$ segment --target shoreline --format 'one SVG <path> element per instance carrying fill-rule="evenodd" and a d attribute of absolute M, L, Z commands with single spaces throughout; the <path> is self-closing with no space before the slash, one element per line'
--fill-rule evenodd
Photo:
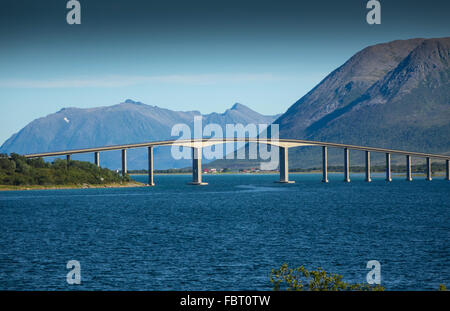
<path fill-rule="evenodd" d="M 113 188 L 127 188 L 142 187 L 146 187 L 146 184 L 135 181 L 129 182 L 121 184 L 119 183 L 101 184 L 95 185 L 97 184 L 91 184 L 69 185 L 24 185 L 20 186 L 6 185 L 0 185 L 0 192 L 7 191 L 21 191 L 44 190 L 59 190 L 82 189 L 90 189 Z"/>
<path fill-rule="evenodd" d="M 113 188 L 133 188 L 148 187 L 147 184 L 136 181 L 124 183 L 97 184 L 86 184 L 64 185 L 23 185 L 19 186 L 7 185 L 0 185 L 0 192 L 13 191 L 21 191 L 44 190 L 59 190 L 82 189 L 90 189 Z M 249 173 L 232 172 L 228 173 L 204 173 L 204 175 L 253 175 L 276 175 L 280 172 L 265 172 Z M 155 176 L 175 175 L 190 175 L 193 173 L 156 173 Z M 289 174 L 299 175 L 304 174 L 321 174 L 321 171 L 313 171 L 311 172 L 290 172 Z M 431 176 L 434 177 L 440 177 L 445 176 L 445 172 L 437 172 Z M 426 176 L 426 174 L 420 173 L 413 173 L 412 176 L 421 177 Z M 146 176 L 147 174 L 138 173 L 140 174 L 130 174 L 130 176 Z M 393 176 L 405 175 L 405 173 L 392 173 Z M 343 172 L 327 172 L 334 174 L 340 174 Z M 365 174 L 361 172 L 350 173 L 353 174 Z M 377 174 L 382 172 L 371 172 Z"/>

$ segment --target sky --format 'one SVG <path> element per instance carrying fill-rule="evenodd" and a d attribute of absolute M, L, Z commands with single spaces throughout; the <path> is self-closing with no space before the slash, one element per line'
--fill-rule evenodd
<path fill-rule="evenodd" d="M 81 0 L 81 25 L 70 25 L 66 23 L 67 0 L 0 0 L 0 144 L 33 120 L 55 112 L 65 107 L 83 108 L 114 105 L 129 99 L 174 110 L 198 110 L 203 113 L 222 112 L 239 102 L 263 114 L 283 113 L 331 72 L 360 50 L 370 45 L 399 39 L 445 37 L 450 35 L 450 0 L 417 1 L 413 0 L 381 0 L 381 25 L 370 25 L 366 22 L 367 0 L 276 1 L 254 0 L 201 1 L 193 0 Z"/>

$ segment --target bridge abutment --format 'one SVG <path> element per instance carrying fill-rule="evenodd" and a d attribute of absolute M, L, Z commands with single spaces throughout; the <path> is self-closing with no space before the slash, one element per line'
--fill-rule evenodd
<path fill-rule="evenodd" d="M 281 147 L 280 145 L 279 150 L 279 163 L 280 175 L 280 179 L 277 183 L 295 183 L 295 181 L 289 181 L 289 174 L 288 153 L 288 147 Z"/>
<path fill-rule="evenodd" d="M 408 155 L 406 157 L 406 180 L 408 181 L 412 181 L 412 177 L 411 162 L 411 157 L 412 156 Z"/>
<path fill-rule="evenodd" d="M 202 156 L 202 148 L 192 147 L 192 155 L 193 165 L 192 170 L 193 176 L 193 181 L 187 184 L 194 185 L 206 185 L 209 183 L 202 182 L 202 166 L 201 162 Z"/>
<path fill-rule="evenodd" d="M 326 146 L 322 146 L 322 155 L 323 173 L 323 177 L 322 182 L 327 183 L 328 183 L 327 165 L 327 148 Z"/>
<path fill-rule="evenodd" d="M 384 179 L 388 182 L 390 182 L 392 181 L 391 170 L 391 155 L 390 153 L 386 153 L 386 179 Z"/>
<path fill-rule="evenodd" d="M 124 149 L 122 151 L 122 176 L 125 176 L 127 173 L 127 151 L 128 150 Z"/>
<path fill-rule="evenodd" d="M 371 152 L 367 151 L 365 153 L 365 181 L 367 182 L 371 182 L 371 178 L 370 163 L 370 153 Z"/>
<path fill-rule="evenodd" d="M 153 151 L 153 147 L 151 146 L 149 147 L 148 148 L 148 185 L 151 186 L 155 186 L 154 179 L 154 175 L 153 168 L 154 164 Z"/>
<path fill-rule="evenodd" d="M 426 179 L 427 181 L 431 181 L 432 179 L 431 162 L 429 157 L 427 157 L 426 160 Z"/>
<path fill-rule="evenodd" d="M 448 181 L 450 181 L 450 160 L 446 160 L 446 178 L 444 178 Z"/>
<path fill-rule="evenodd" d="M 99 152 L 95 152 L 94 157 L 94 161 L 96 166 L 99 167 L 100 167 L 100 156 Z"/>
<path fill-rule="evenodd" d="M 344 148 L 344 182 L 350 182 L 349 169 L 349 152 L 348 148 Z"/>

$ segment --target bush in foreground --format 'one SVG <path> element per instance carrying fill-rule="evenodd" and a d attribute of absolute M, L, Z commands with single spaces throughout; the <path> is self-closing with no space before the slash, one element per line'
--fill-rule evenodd
<path fill-rule="evenodd" d="M 373 286 L 369 284 L 351 284 L 343 281 L 342 275 L 332 274 L 328 274 L 327 272 L 320 268 L 310 271 L 303 267 L 303 266 L 295 268 L 288 268 L 288 264 L 283 264 L 278 270 L 273 269 L 270 278 L 274 290 L 303 291 L 383 291 L 384 287 L 380 285 Z"/>

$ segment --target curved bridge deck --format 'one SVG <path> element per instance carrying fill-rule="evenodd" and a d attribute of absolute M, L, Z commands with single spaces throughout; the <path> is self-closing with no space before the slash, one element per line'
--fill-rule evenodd
<path fill-rule="evenodd" d="M 450 155 L 434 154 L 382 148 L 313 141 L 293 139 L 271 139 L 249 138 L 208 138 L 206 139 L 174 140 L 159 141 L 131 144 L 107 146 L 91 148 L 68 150 L 52 152 L 29 154 L 25 155 L 26 158 L 39 158 L 61 156 L 67 156 L 68 161 L 73 154 L 95 153 L 95 162 L 99 167 L 100 163 L 100 152 L 122 150 L 122 173 L 126 175 L 127 171 L 126 151 L 129 149 L 144 148 L 148 148 L 149 152 L 149 185 L 154 185 L 153 178 L 153 148 L 161 146 L 183 146 L 192 148 L 193 160 L 193 182 L 189 184 L 200 185 L 205 185 L 202 181 L 201 159 L 200 152 L 202 148 L 214 145 L 238 142 L 243 143 L 253 143 L 270 145 L 279 147 L 279 153 L 280 183 L 291 183 L 288 177 L 289 173 L 288 164 L 288 148 L 307 146 L 315 146 L 322 147 L 323 177 L 323 182 L 328 182 L 327 173 L 327 147 L 344 149 L 344 181 L 350 182 L 349 173 L 349 150 L 359 150 L 365 152 L 366 172 L 366 181 L 371 182 L 370 171 L 370 152 L 386 153 L 386 181 L 391 181 L 391 154 L 402 155 L 406 156 L 406 173 L 408 182 L 412 180 L 411 163 L 411 157 L 416 157 L 425 158 L 427 162 L 427 180 L 431 180 L 431 159 L 441 160 L 445 160 L 446 164 L 446 180 L 450 180 L 450 174 L 449 165 Z"/>

